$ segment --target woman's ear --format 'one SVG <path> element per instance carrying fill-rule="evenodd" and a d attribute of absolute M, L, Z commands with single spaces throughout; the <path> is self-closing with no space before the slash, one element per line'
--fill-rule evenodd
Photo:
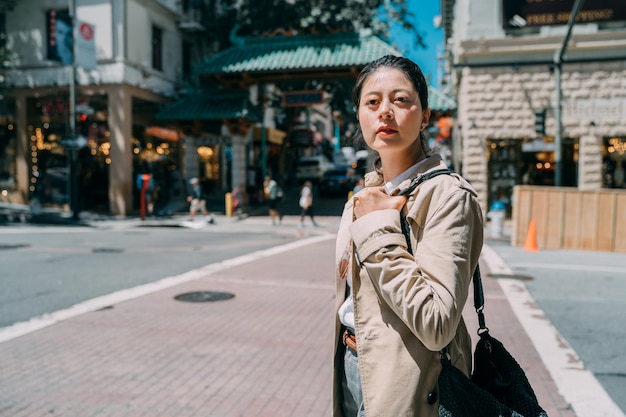
<path fill-rule="evenodd" d="M 429 123 L 430 115 L 431 115 L 431 111 L 428 107 L 423 113 L 423 118 L 420 131 L 421 130 L 424 130 Z"/>

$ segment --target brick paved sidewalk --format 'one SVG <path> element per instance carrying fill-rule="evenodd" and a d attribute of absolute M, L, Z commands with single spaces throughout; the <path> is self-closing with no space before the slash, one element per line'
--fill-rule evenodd
<path fill-rule="evenodd" d="M 213 273 L 209 276 L 73 318 L 38 331 L 0 344 L 0 416 L 7 417 L 280 417 L 321 417 L 330 415 L 331 350 L 334 296 L 333 265 L 334 239 L 329 239 L 283 251 Z M 487 323 L 493 335 L 499 338 L 525 368 L 541 402 L 550 416 L 572 417 L 530 342 L 517 321 L 496 281 L 484 278 Z M 193 291 L 215 291 L 235 294 L 233 299 L 204 303 L 175 301 L 174 296 Z M 477 320 L 472 305 L 468 304 L 465 318 L 472 332 Z"/>

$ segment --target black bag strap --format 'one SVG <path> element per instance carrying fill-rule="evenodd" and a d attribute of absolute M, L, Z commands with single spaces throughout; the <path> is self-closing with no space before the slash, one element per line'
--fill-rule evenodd
<path fill-rule="evenodd" d="M 455 171 L 451 169 L 440 169 L 438 170 L 431 171 L 421 174 L 419 174 L 411 180 L 410 184 L 406 187 L 401 190 L 397 195 L 406 195 L 413 191 L 418 185 L 427 180 L 443 174 L 453 174 Z"/>
<path fill-rule="evenodd" d="M 474 305 L 478 318 L 479 327 L 478 334 L 481 335 L 488 332 L 486 325 L 483 311 L 484 309 L 484 295 L 479 265 L 476 265 L 473 275 L 474 299 Z M 431 171 L 417 176 L 413 178 L 408 186 L 400 191 L 397 195 L 407 195 L 423 182 L 427 180 L 443 174 L 451 174 L 455 172 L 451 169 L 442 169 Z M 406 217 L 401 210 L 401 227 L 407 243 L 407 249 L 409 253 L 413 254 L 410 238 L 410 226 Z M 448 348 L 444 348 L 441 353 L 444 355 Z"/>
<path fill-rule="evenodd" d="M 477 332 L 480 336 L 484 333 L 488 332 L 488 328 L 486 326 L 484 314 L 483 312 L 484 308 L 484 296 L 481 277 L 480 269 L 478 264 L 477 264 L 473 274 L 474 298 L 474 304 L 478 317 L 479 328 Z"/>
<path fill-rule="evenodd" d="M 422 183 L 427 180 L 443 174 L 449 175 L 455 172 L 451 169 L 440 169 L 433 171 L 427 172 L 423 174 L 419 174 L 411 180 L 410 184 L 406 187 L 399 191 L 398 196 L 404 196 L 409 194 L 418 186 Z M 412 253 L 412 249 L 410 239 L 410 229 L 408 221 L 405 216 L 401 211 L 401 225 L 402 231 L 406 238 L 408 252 Z"/>

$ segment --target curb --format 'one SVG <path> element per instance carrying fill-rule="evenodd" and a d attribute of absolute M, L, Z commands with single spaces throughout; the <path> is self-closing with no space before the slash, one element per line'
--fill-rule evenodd
<path fill-rule="evenodd" d="M 586 417 L 625 417 L 624 413 L 617 406 L 594 376 L 585 366 L 576 353 L 565 339 L 551 323 L 543 311 L 539 308 L 523 282 L 511 279 L 498 279 L 497 281 L 510 305 L 516 317 L 531 341 L 564 400 L 570 405 L 577 416 Z M 514 273 L 492 248 L 485 242 L 481 256 L 492 274 L 511 275 Z"/>

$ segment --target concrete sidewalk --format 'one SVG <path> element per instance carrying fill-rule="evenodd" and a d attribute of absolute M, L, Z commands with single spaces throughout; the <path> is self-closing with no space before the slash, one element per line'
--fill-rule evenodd
<path fill-rule="evenodd" d="M 292 416 L 317 417 L 330 416 L 332 334 L 334 297 L 334 233 L 328 233 L 206 267 L 161 282 L 137 293 L 139 297 L 129 297 L 16 338 L 0 343 L 0 416 L 13 417 L 60 416 L 67 417 L 282 417 Z M 576 417 L 559 391 L 506 297 L 498 280 L 483 279 L 486 302 L 485 315 L 492 335 L 501 340 L 526 371 L 532 386 L 549 416 Z M 201 291 L 210 300 L 231 294 L 233 298 L 207 302 L 178 301 L 175 296 Z M 465 314 L 470 333 L 475 337 L 476 316 L 470 299 Z M 481 262 L 483 275 L 489 274 L 492 267 L 484 257 Z"/>

